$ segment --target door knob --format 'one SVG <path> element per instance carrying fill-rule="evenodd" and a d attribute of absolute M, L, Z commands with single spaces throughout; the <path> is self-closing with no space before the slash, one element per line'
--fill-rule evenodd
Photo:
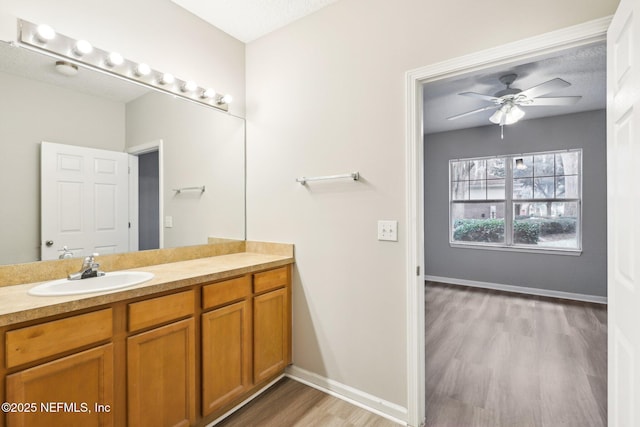
<path fill-rule="evenodd" d="M 47 240 L 45 243 L 47 247 L 49 247 L 53 246 L 54 242 L 51 240 Z"/>

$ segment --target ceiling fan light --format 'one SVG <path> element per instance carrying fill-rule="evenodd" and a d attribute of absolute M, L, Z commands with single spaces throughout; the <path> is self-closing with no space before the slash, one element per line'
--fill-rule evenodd
<path fill-rule="evenodd" d="M 510 110 L 507 116 L 507 121 L 511 122 L 506 124 L 512 124 L 518 121 L 524 117 L 525 113 L 523 110 L 516 105 L 514 105 Z"/>
<path fill-rule="evenodd" d="M 513 124 L 517 122 L 514 117 L 508 114 L 505 117 L 504 123 L 502 124 L 506 125 L 510 125 Z"/>
<path fill-rule="evenodd" d="M 510 125 L 515 123 L 522 118 L 525 114 L 523 110 L 516 105 L 512 104 L 505 104 L 491 116 L 489 120 L 494 124 L 503 125 Z"/>
<path fill-rule="evenodd" d="M 489 120 L 493 123 L 496 124 L 500 124 L 505 113 L 503 112 L 502 108 L 498 110 L 494 112 L 494 113 L 490 118 Z"/>

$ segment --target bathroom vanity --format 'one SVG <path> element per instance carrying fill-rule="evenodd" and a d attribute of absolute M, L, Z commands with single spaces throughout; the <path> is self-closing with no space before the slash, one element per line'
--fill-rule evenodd
<path fill-rule="evenodd" d="M 154 278 L 148 282 L 110 293 L 49 297 L 30 296 L 26 292 L 38 283 L 0 287 L 0 333 L 3 349 L 0 353 L 1 391 L 4 403 L 1 426 L 203 426 L 216 419 L 279 376 L 291 360 L 291 270 L 294 259 L 292 249 L 290 254 L 246 251 L 146 266 L 132 269 L 154 273 Z"/>

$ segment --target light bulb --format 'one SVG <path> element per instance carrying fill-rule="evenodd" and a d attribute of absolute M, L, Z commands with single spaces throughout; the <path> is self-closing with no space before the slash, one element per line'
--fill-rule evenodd
<path fill-rule="evenodd" d="M 224 104 L 229 104 L 233 101 L 233 97 L 231 95 L 227 94 L 223 96 L 220 101 Z"/>
<path fill-rule="evenodd" d="M 174 83 L 175 79 L 175 77 L 170 73 L 164 73 L 161 78 L 159 82 L 159 83 L 163 85 L 170 84 Z"/>
<path fill-rule="evenodd" d="M 124 59 L 120 53 L 116 52 L 111 52 L 108 56 L 106 60 L 107 65 L 111 67 L 114 67 L 123 64 L 124 60 Z"/>
<path fill-rule="evenodd" d="M 139 77 L 142 77 L 147 75 L 150 74 L 151 70 L 149 66 L 145 63 L 141 63 L 139 64 L 138 64 L 135 70 L 135 74 Z"/>
<path fill-rule="evenodd" d="M 42 24 L 37 26 L 36 31 L 36 37 L 39 42 L 44 43 L 54 38 L 56 34 L 54 30 L 49 26 L 45 24 Z"/>
<path fill-rule="evenodd" d="M 216 92 L 215 90 L 211 88 L 208 88 L 202 92 L 201 97 L 201 98 L 205 99 L 214 98 L 216 94 Z"/>
<path fill-rule="evenodd" d="M 77 56 L 82 56 L 91 53 L 93 49 L 92 45 L 87 41 L 85 40 L 78 40 L 75 44 L 73 49 L 73 53 Z"/>
<path fill-rule="evenodd" d="M 191 81 L 187 81 L 182 85 L 181 90 L 184 92 L 191 92 L 197 89 L 197 84 L 193 81 L 189 80 Z"/>

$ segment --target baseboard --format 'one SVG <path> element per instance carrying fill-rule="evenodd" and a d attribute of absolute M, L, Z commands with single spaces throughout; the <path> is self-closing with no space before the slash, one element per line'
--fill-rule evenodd
<path fill-rule="evenodd" d="M 287 377 L 319 390 L 323 392 L 395 422 L 406 426 L 408 413 L 406 408 L 379 398 L 362 391 L 295 366 L 291 365 L 286 369 L 285 374 Z"/>
<path fill-rule="evenodd" d="M 211 427 L 219 423 L 235 412 L 240 409 L 253 400 L 259 396 L 280 380 L 285 377 L 285 374 L 281 374 L 276 378 L 263 387 L 255 393 L 222 415 L 205 426 L 207 427 Z"/>
<path fill-rule="evenodd" d="M 476 281 L 435 276 L 425 275 L 425 280 L 449 284 L 460 285 L 497 290 L 524 294 L 541 296 L 573 300 L 587 302 L 603 304 L 607 304 L 607 297 L 598 296 L 574 293 L 536 288 L 524 287 L 486 282 Z"/>

